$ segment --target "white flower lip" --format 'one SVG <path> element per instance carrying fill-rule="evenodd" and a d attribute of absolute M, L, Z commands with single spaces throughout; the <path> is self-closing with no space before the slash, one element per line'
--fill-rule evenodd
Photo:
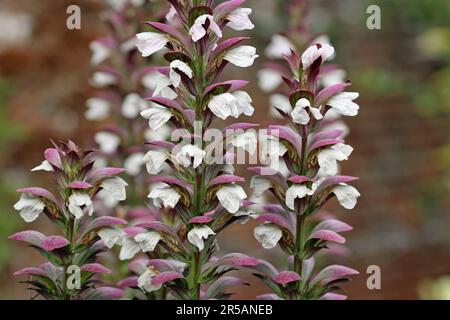
<path fill-rule="evenodd" d="M 249 67 L 253 65 L 255 59 L 259 57 L 260 56 L 256 54 L 256 48 L 255 48 L 251 46 L 239 46 L 228 51 L 224 57 L 224 60 L 228 61 L 236 66 L 244 68 Z"/>
<path fill-rule="evenodd" d="M 169 184 L 162 182 L 151 185 L 151 190 L 147 198 L 153 199 L 154 205 L 160 208 L 163 206 L 173 209 L 177 204 L 181 197 L 181 195 L 173 188 Z"/>
<path fill-rule="evenodd" d="M 170 158 L 169 157 L 167 151 L 153 150 L 149 150 L 145 155 L 143 159 L 144 163 L 146 164 L 146 168 L 148 173 L 154 175 L 158 174 L 163 170 L 165 161 Z"/>
<path fill-rule="evenodd" d="M 215 235 L 215 233 L 210 227 L 206 226 L 194 226 L 188 233 L 187 237 L 189 242 L 197 247 L 200 251 L 204 249 L 204 240 L 209 239 L 207 238 L 211 235 Z"/>
<path fill-rule="evenodd" d="M 137 41 L 136 46 L 141 53 L 143 57 L 147 57 L 163 49 L 169 41 L 165 35 L 159 33 L 151 32 L 143 32 L 136 35 Z"/>
<path fill-rule="evenodd" d="M 295 201 L 298 197 L 300 199 L 306 197 L 307 195 L 311 195 L 315 192 L 313 190 L 308 188 L 305 184 L 293 184 L 286 192 L 286 197 L 285 202 L 288 208 L 292 209 L 290 210 L 295 210 Z"/>
<path fill-rule="evenodd" d="M 32 222 L 38 218 L 43 211 L 45 207 L 44 202 L 40 198 L 28 193 L 22 193 L 19 201 L 14 204 L 14 209 L 20 212 L 19 214 L 25 222 Z"/>
<path fill-rule="evenodd" d="M 175 159 L 177 162 L 185 167 L 188 167 L 192 165 L 194 169 L 198 167 L 203 161 L 207 153 L 203 150 L 194 145 L 186 145 L 181 148 L 181 150 L 175 155 Z"/>
<path fill-rule="evenodd" d="M 241 205 L 242 200 L 246 200 L 247 196 L 244 190 L 241 186 L 232 184 L 228 184 L 221 187 L 217 192 L 217 197 L 222 206 L 229 212 L 233 214 L 234 213 L 238 212 Z"/>
<path fill-rule="evenodd" d="M 261 243 L 262 247 L 265 249 L 270 249 L 275 248 L 278 242 L 282 237 L 282 232 L 280 228 L 276 225 L 271 223 L 265 223 L 258 226 L 254 229 L 254 235 L 257 241 Z"/>
<path fill-rule="evenodd" d="M 170 79 L 175 88 L 178 88 L 181 82 L 181 75 L 175 70 L 178 70 L 184 74 L 189 78 L 192 79 L 193 77 L 193 72 L 189 65 L 184 62 L 180 60 L 175 60 L 170 63 Z"/>
<path fill-rule="evenodd" d="M 220 28 L 214 20 L 214 17 L 210 15 L 206 14 L 205 14 L 198 17 L 197 18 L 192 26 L 189 31 L 189 35 L 190 34 L 193 41 L 196 42 L 203 38 L 207 33 L 207 30 L 205 30 L 204 25 L 207 19 L 210 23 L 209 27 L 212 31 L 218 38 L 222 38 L 222 32 Z"/>
<path fill-rule="evenodd" d="M 114 153 L 117 149 L 120 144 L 120 137 L 115 134 L 111 132 L 102 131 L 104 132 L 99 132 L 95 134 L 94 138 L 95 142 L 100 145 L 99 146 L 101 151 L 109 154 L 110 153 Z"/>
<path fill-rule="evenodd" d="M 228 15 L 226 19 L 228 20 L 227 26 L 237 31 L 248 30 L 250 30 L 254 28 L 254 24 L 250 21 L 249 16 L 252 12 L 252 8 L 238 8 L 233 11 Z"/>
<path fill-rule="evenodd" d="M 83 217 L 85 212 L 85 210 L 90 217 L 93 213 L 94 209 L 92 201 L 88 194 L 82 192 L 76 191 L 72 193 L 72 194 L 69 198 L 69 202 L 68 206 L 69 212 L 73 214 L 77 220 Z"/>
<path fill-rule="evenodd" d="M 320 44 L 315 44 L 311 46 L 302 54 L 301 58 L 302 62 L 302 66 L 304 70 L 308 69 L 317 59 L 322 58 L 322 63 L 334 56 L 334 49 L 331 45 L 324 43 Z"/>
<path fill-rule="evenodd" d="M 172 115 L 171 111 L 168 109 L 162 106 L 157 105 L 153 105 L 152 107 L 141 112 L 140 114 L 143 118 L 148 119 L 149 123 L 149 127 L 154 131 L 158 130 L 159 129 L 171 119 Z"/>

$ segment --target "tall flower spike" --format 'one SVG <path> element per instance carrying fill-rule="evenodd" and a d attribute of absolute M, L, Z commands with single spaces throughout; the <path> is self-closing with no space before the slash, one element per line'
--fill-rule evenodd
<path fill-rule="evenodd" d="M 10 239 L 28 243 L 49 261 L 36 268 L 24 268 L 14 274 L 18 276 L 38 276 L 28 282 L 31 290 L 35 291 L 45 299 L 57 300 L 62 299 L 111 299 L 120 298 L 123 294 L 122 290 L 105 286 L 98 278 L 97 274 L 110 273 L 109 269 L 98 263 L 98 254 L 104 251 L 109 243 L 102 243 L 97 235 L 97 230 L 105 226 L 111 227 L 126 224 L 125 220 L 107 216 L 96 218 L 93 215 L 95 211 L 93 200 L 102 189 L 108 197 L 120 201 L 125 200 L 127 183 L 116 175 L 124 171 L 118 168 L 93 168 L 95 158 L 92 151 L 84 151 L 78 148 L 72 141 L 48 149 L 44 152 L 45 162 L 31 171 L 42 170 L 50 172 L 54 175 L 58 197 L 45 189 L 36 187 L 19 189 L 20 199 L 14 206 L 26 222 L 31 222 L 39 218 L 44 213 L 55 226 L 60 228 L 62 235 L 46 236 L 38 231 L 30 230 L 19 232 L 12 235 Z"/>
<path fill-rule="evenodd" d="M 232 64 L 241 67 L 250 67 L 258 56 L 255 48 L 241 44 L 246 38 L 223 39 L 223 29 L 227 26 L 236 30 L 244 30 L 254 28 L 249 18 L 251 9 L 238 7 L 245 1 L 226 1 L 214 7 L 211 0 L 183 1 L 173 0 L 169 23 L 146 22 L 150 30 L 138 36 L 138 49 L 145 58 L 152 52 L 164 50 L 164 57 L 169 62 L 167 66 L 153 69 L 158 73 L 156 87 L 172 93 L 168 95 L 157 95 L 147 98 L 151 105 L 140 114 L 149 121 L 150 129 L 155 129 L 164 123 L 169 124 L 174 128 L 172 136 L 177 138 L 171 141 L 155 141 L 148 143 L 149 150 L 144 158 L 149 174 L 158 174 L 168 166 L 173 170 L 174 178 L 166 175 L 152 176 L 149 180 L 151 184 L 148 197 L 154 205 L 164 208 L 170 213 L 174 220 L 171 225 L 158 223 L 145 223 L 137 226 L 146 230 L 161 233 L 161 239 L 154 249 L 164 256 L 164 262 L 149 260 L 138 270 L 132 270 L 138 277 L 137 286 L 149 297 L 162 287 L 173 297 L 180 299 L 210 299 L 224 297 L 227 286 L 243 282 L 220 277 L 225 272 L 217 272 L 222 266 L 215 263 L 216 237 L 227 226 L 234 222 L 246 220 L 251 203 L 245 200 L 247 196 L 240 184 L 245 179 L 231 174 L 232 147 L 237 145 L 245 150 L 252 150 L 250 145 L 254 140 L 248 131 L 254 124 L 236 124 L 223 131 L 215 130 L 212 126 L 216 119 L 227 119 L 253 115 L 252 98 L 242 89 L 248 82 L 241 80 L 217 81 L 226 66 Z M 212 143 L 207 145 L 207 137 L 218 131 L 221 136 Z M 182 270 L 171 268 L 174 261 L 184 266 Z M 218 154 L 213 155 L 210 150 L 213 145 Z M 136 286 L 135 282 L 129 281 L 130 286 Z M 241 129 L 237 134 L 233 129 Z"/>
<path fill-rule="evenodd" d="M 312 217 L 319 212 L 329 200 L 335 198 L 345 209 L 353 209 L 360 194 L 354 187 L 348 184 L 357 178 L 338 175 L 338 161 L 346 160 L 354 149 L 344 143 L 342 130 L 327 130 L 324 119 L 334 109 L 343 115 L 355 116 L 359 108 L 353 100 L 359 95 L 344 92 L 349 83 L 339 83 L 323 88 L 320 82 L 322 71 L 322 64 L 334 54 L 334 49 L 328 44 L 314 43 L 299 54 L 291 48 L 290 54 L 284 56 L 288 65 L 278 68 L 289 86 L 284 91 L 286 95 L 285 105 L 275 105 L 276 109 L 287 122 L 287 126 L 269 126 L 268 131 L 269 138 L 278 138 L 269 140 L 267 153 L 271 155 L 270 168 L 250 168 L 254 174 L 251 185 L 258 196 L 267 191 L 272 191 L 278 204 L 267 204 L 257 219 L 261 224 L 255 228 L 254 235 L 264 248 L 271 249 L 278 245 L 293 260 L 288 266 L 289 270 L 280 272 L 267 268 L 259 268 L 258 276 L 273 289 L 276 299 L 317 299 L 346 298 L 331 292 L 336 288 L 336 283 L 358 273 L 356 270 L 341 266 L 328 266 L 313 276 L 315 268 L 314 256 L 318 251 L 327 249 L 329 243 L 343 244 L 346 240 L 340 233 L 353 229 L 349 225 L 334 219 L 319 222 Z M 279 162 L 286 165 L 286 172 L 280 167 Z"/>

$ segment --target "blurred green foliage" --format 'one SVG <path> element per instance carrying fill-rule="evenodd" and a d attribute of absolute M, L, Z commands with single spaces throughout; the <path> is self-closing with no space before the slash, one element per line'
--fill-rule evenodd
<path fill-rule="evenodd" d="M 15 190 L 17 186 L 15 183 L 14 173 L 8 171 L 3 168 L 0 172 L 0 237 L 3 239 L 0 242 L 0 270 L 3 268 L 12 253 L 9 249 L 11 241 L 5 241 L 8 236 L 17 229 L 20 222 L 16 217 L 15 213 L 12 207 L 13 202 L 16 196 Z M 2 152 L 1 162 L 4 167 L 5 163 L 12 160 L 8 159 L 9 151 L 14 144 L 22 141 L 25 137 L 25 132 L 22 126 L 12 121 L 6 109 L 6 100 L 13 92 L 13 86 L 7 81 L 0 78 L 0 148 Z"/>

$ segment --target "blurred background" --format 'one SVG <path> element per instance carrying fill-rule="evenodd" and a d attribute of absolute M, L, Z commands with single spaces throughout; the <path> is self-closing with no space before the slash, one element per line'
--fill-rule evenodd
<path fill-rule="evenodd" d="M 352 131 L 346 141 L 356 149 L 349 160 L 343 163 L 343 173 L 360 177 L 356 185 L 362 195 L 355 210 L 349 213 L 333 205 L 328 208 L 355 228 L 346 236 L 350 252 L 344 257 L 333 260 L 357 269 L 362 274 L 344 287 L 350 299 L 450 299 L 450 35 L 450 0 L 313 0 L 308 24 L 315 32 L 328 34 L 337 52 L 336 61 L 346 69 L 354 91 L 360 92 L 360 113 L 358 117 L 344 119 Z M 25 285 L 18 284 L 12 275 L 13 271 L 36 263 L 40 259 L 30 251 L 6 239 L 13 232 L 27 228 L 12 207 L 18 198 L 15 189 L 30 185 L 49 186 L 48 176 L 42 173 L 31 174 L 29 170 L 42 161 L 42 151 L 54 140 L 71 138 L 82 146 L 93 146 L 92 137 L 97 127 L 84 119 L 85 102 L 93 91 L 89 84 L 91 73 L 89 43 L 106 32 L 99 15 L 106 8 L 102 0 L 0 0 L 0 143 L 0 299 L 29 299 Z M 247 4 L 255 10 L 252 19 L 256 26 L 252 33 L 252 43 L 262 52 L 269 42 L 272 34 L 286 28 L 286 0 L 249 0 Z M 242 251 L 249 254 L 274 260 L 283 259 L 281 253 L 262 250 L 252 236 L 251 223 L 245 226 L 235 225 L 221 237 L 222 250 Z M 268 119 L 269 97 L 256 87 L 256 74 L 266 58 L 262 57 L 250 69 L 232 69 L 240 78 L 252 81 L 250 93 L 254 98 L 255 116 L 252 121 L 268 124 L 278 120 Z M 66 9 L 72 3 L 81 7 L 81 30 L 67 30 L 66 25 Z M 381 9 L 381 30 L 370 30 L 366 27 L 367 7 L 376 3 Z M 368 265 L 378 265 L 381 269 L 381 290 L 369 290 L 366 285 Z M 247 278 L 255 285 L 251 289 L 236 288 L 237 298 L 252 298 L 266 290 L 247 274 Z M 34 223 L 37 228 L 46 228 L 45 218 Z"/>

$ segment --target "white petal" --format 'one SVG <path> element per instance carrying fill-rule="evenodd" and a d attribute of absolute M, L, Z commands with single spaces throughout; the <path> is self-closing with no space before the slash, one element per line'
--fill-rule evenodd
<path fill-rule="evenodd" d="M 140 97 L 139 94 L 135 93 L 129 93 L 125 98 L 122 104 L 121 112 L 124 117 L 128 119 L 133 119 L 137 117 L 141 111 L 147 108 L 148 106 L 145 100 Z"/>
<path fill-rule="evenodd" d="M 68 208 L 70 213 L 71 213 L 77 218 L 75 219 L 79 219 L 84 215 L 84 211 L 82 207 L 86 208 L 88 215 L 91 215 L 93 212 L 93 206 L 92 201 L 88 194 L 86 193 L 76 191 L 72 193 L 72 194 L 69 198 L 69 203 Z"/>
<path fill-rule="evenodd" d="M 40 165 L 35 167 L 32 169 L 31 170 L 32 172 L 37 171 L 43 171 L 52 172 L 54 171 L 52 165 L 46 160 L 44 160 Z"/>
<path fill-rule="evenodd" d="M 109 132 L 99 132 L 95 134 L 94 139 L 97 144 L 99 144 L 100 150 L 106 153 L 111 153 L 115 152 L 120 144 L 120 137 L 113 133 Z"/>
<path fill-rule="evenodd" d="M 14 210 L 20 211 L 20 215 L 25 222 L 31 222 L 37 219 L 40 214 L 44 210 L 45 206 L 44 202 L 39 198 L 31 194 L 26 193 L 22 193 L 20 198 L 18 202 L 14 206 Z"/>
<path fill-rule="evenodd" d="M 270 109 L 271 115 L 278 118 L 282 118 L 281 117 L 280 113 L 272 107 L 276 107 L 286 113 L 289 114 L 291 113 L 292 109 L 289 99 L 286 95 L 280 94 L 274 94 L 272 95 L 271 95 L 269 100 L 271 108 Z"/>
<path fill-rule="evenodd" d="M 208 30 L 205 30 L 203 25 L 205 24 L 206 20 L 209 20 L 210 26 L 209 24 L 209 29 L 210 29 L 215 33 L 217 37 L 221 38 L 222 37 L 222 33 L 219 27 L 215 21 L 214 20 L 213 16 L 206 14 L 205 14 L 198 17 L 190 29 L 189 32 L 193 41 L 196 42 L 203 38 L 206 34 Z"/>
<path fill-rule="evenodd" d="M 250 104 L 252 103 L 252 99 L 248 93 L 244 91 L 236 91 L 231 94 L 237 99 L 231 105 L 231 115 L 236 118 L 243 114 L 247 116 L 252 116 L 254 112 L 254 107 Z"/>
<path fill-rule="evenodd" d="M 266 223 L 258 226 L 254 229 L 254 235 L 257 241 L 261 243 L 262 247 L 266 249 L 271 249 L 275 247 L 280 239 L 282 238 L 282 232 L 280 228 L 276 225 L 271 223 Z"/>
<path fill-rule="evenodd" d="M 124 237 L 124 234 L 122 230 L 110 228 L 102 228 L 104 229 L 100 229 L 97 233 L 106 246 L 110 249 L 116 244 L 121 245 L 122 241 Z"/>
<path fill-rule="evenodd" d="M 291 210 L 295 210 L 295 201 L 298 197 L 300 199 L 305 197 L 307 195 L 312 195 L 314 191 L 303 184 L 294 184 L 290 187 L 289 187 L 286 193 L 286 198 L 285 200 L 287 207 L 291 209 Z"/>
<path fill-rule="evenodd" d="M 250 188 L 252 188 L 255 197 L 260 197 L 267 190 L 273 187 L 270 181 L 260 176 L 253 176 L 250 183 Z"/>
<path fill-rule="evenodd" d="M 118 82 L 117 81 L 116 77 L 112 74 L 111 73 L 98 71 L 93 74 L 91 81 L 92 85 L 96 87 L 103 87 L 116 84 Z"/>
<path fill-rule="evenodd" d="M 139 245 L 140 249 L 144 252 L 153 252 L 156 246 L 161 239 L 161 235 L 157 232 L 153 231 L 149 231 L 149 232 L 140 233 L 135 236 L 134 239 Z"/>
<path fill-rule="evenodd" d="M 158 51 L 162 50 L 166 45 L 168 43 L 168 39 L 165 35 L 153 32 L 145 32 L 136 34 L 137 40 L 136 46 L 141 53 L 143 57 L 147 57 Z"/>
<path fill-rule="evenodd" d="M 137 176 L 141 171 L 141 167 L 144 163 L 143 159 L 145 154 L 141 153 L 133 153 L 125 159 L 124 164 L 124 169 L 125 167 L 127 173 L 131 176 Z"/>
<path fill-rule="evenodd" d="M 258 75 L 258 82 L 259 86 L 262 90 L 266 92 L 270 92 L 276 89 L 282 82 L 282 74 L 272 69 L 263 69 L 258 72 L 257 77 Z"/>
<path fill-rule="evenodd" d="M 307 111 L 303 108 L 297 105 L 291 113 L 291 116 L 294 122 L 300 124 L 305 125 L 309 123 L 310 119 L 310 118 Z"/>
<path fill-rule="evenodd" d="M 179 151 L 175 157 L 176 161 L 185 167 L 189 167 L 192 163 L 194 169 L 198 167 L 202 162 L 205 156 L 206 156 L 206 152 L 203 150 L 194 145 L 186 145 L 181 148 L 180 153 Z M 192 160 L 193 157 L 193 162 Z"/>
<path fill-rule="evenodd" d="M 133 240 L 126 237 L 124 237 L 122 241 L 122 246 L 119 255 L 119 259 L 123 261 L 124 260 L 128 260 L 133 258 L 140 250 L 138 243 Z"/>
<path fill-rule="evenodd" d="M 126 186 L 128 185 L 122 178 L 118 177 L 111 177 L 113 178 L 108 178 L 102 181 L 100 185 L 100 187 L 108 191 L 113 198 L 119 201 L 122 201 L 126 199 Z"/>
<path fill-rule="evenodd" d="M 346 116 L 357 116 L 359 108 L 358 104 L 352 102 L 359 97 L 359 94 L 355 92 L 344 92 L 334 96 L 329 100 L 327 104 L 334 110 L 339 113 Z"/>
<path fill-rule="evenodd" d="M 208 108 L 218 117 L 224 120 L 228 118 L 231 114 L 231 106 L 235 101 L 236 99 L 232 94 L 228 93 L 222 93 L 224 94 L 217 95 L 212 98 L 208 104 Z"/>
<path fill-rule="evenodd" d="M 98 41 L 94 41 L 90 43 L 90 48 L 92 52 L 91 64 L 94 66 L 98 65 L 105 61 L 107 59 L 108 59 L 111 54 L 111 51 L 109 47 L 105 45 Z"/>
<path fill-rule="evenodd" d="M 217 197 L 222 206 L 230 213 L 235 213 L 239 210 L 242 200 L 246 199 L 247 195 L 242 187 L 238 185 L 223 185 L 217 192 Z"/>
<path fill-rule="evenodd" d="M 319 120 L 323 118 L 323 116 L 318 108 L 316 108 L 310 107 L 309 109 L 311 113 L 316 120 Z"/>
<path fill-rule="evenodd" d="M 143 160 L 146 164 L 146 166 L 148 173 L 154 175 L 159 174 L 162 170 L 164 166 L 165 161 L 169 158 L 167 151 L 151 150 L 144 156 Z"/>
<path fill-rule="evenodd" d="M 172 114 L 169 109 L 166 108 L 161 106 L 160 106 L 155 105 L 150 108 L 141 112 L 141 116 L 149 120 L 149 126 L 153 131 L 157 130 L 163 126 L 163 125 L 169 121 L 172 116 Z"/>
<path fill-rule="evenodd" d="M 272 59 L 281 59 L 285 55 L 289 56 L 291 53 L 291 49 L 294 49 L 295 47 L 287 38 L 280 35 L 273 35 L 272 38 L 270 45 L 266 48 L 265 52 L 266 56 Z"/>
<path fill-rule="evenodd" d="M 319 165 L 324 174 L 333 175 L 338 173 L 337 161 L 343 161 L 348 159 L 353 150 L 351 146 L 341 143 L 340 143 L 328 148 L 321 150 L 317 156 Z"/>
<path fill-rule="evenodd" d="M 226 60 L 235 65 L 239 67 L 248 67 L 252 65 L 253 65 L 255 59 L 259 57 L 256 53 L 256 48 L 255 48 L 251 46 L 239 46 L 228 51 L 224 57 L 224 60 Z"/>
<path fill-rule="evenodd" d="M 174 87 L 178 88 L 181 82 L 181 78 L 180 74 L 176 71 L 174 70 L 176 69 L 180 71 L 185 74 L 188 78 L 192 79 L 193 75 L 193 72 L 189 65 L 184 62 L 180 60 L 175 60 L 170 63 L 170 80 L 171 80 Z"/>
<path fill-rule="evenodd" d="M 320 58 L 322 59 L 322 63 L 324 62 L 334 55 L 334 48 L 328 44 L 323 43 L 319 45 L 315 44 L 311 46 L 303 53 L 301 58 L 302 60 L 302 66 L 304 70 L 310 67 L 316 60 Z"/>
<path fill-rule="evenodd" d="M 336 196 L 341 206 L 347 209 L 353 209 L 357 203 L 357 199 L 360 195 L 360 194 L 357 190 L 357 189 L 352 186 L 344 184 L 341 184 L 335 187 L 334 186 L 333 192 Z"/>
<path fill-rule="evenodd" d="M 161 182 L 155 184 L 151 186 L 151 190 L 147 198 L 153 199 L 154 206 L 161 207 L 162 204 L 164 207 L 173 208 L 175 207 L 181 197 L 179 193 L 169 185 L 165 183 Z"/>
<path fill-rule="evenodd" d="M 86 109 L 85 115 L 86 119 L 92 121 L 100 121 L 105 119 L 109 116 L 111 107 L 109 101 L 99 98 L 91 98 L 86 101 L 86 105 L 88 109 L 87 111 Z"/>
<path fill-rule="evenodd" d="M 153 277 L 156 276 L 156 273 L 150 269 L 149 269 L 143 273 L 138 279 L 138 287 L 142 290 L 146 292 L 151 292 L 159 290 L 161 287 L 161 285 L 153 286 L 151 282 Z"/>
<path fill-rule="evenodd" d="M 207 226 L 198 226 L 200 227 L 195 227 L 190 231 L 188 233 L 187 237 L 189 242 L 197 247 L 200 251 L 204 249 L 204 240 L 209 239 L 207 238 L 211 235 L 215 235 L 214 231 L 210 228 Z"/>
<path fill-rule="evenodd" d="M 227 17 L 228 22 L 227 25 L 231 28 L 238 31 L 245 30 L 250 30 L 254 28 L 254 24 L 250 21 L 249 16 L 252 12 L 252 9 L 248 8 L 238 8 L 231 12 Z"/>

